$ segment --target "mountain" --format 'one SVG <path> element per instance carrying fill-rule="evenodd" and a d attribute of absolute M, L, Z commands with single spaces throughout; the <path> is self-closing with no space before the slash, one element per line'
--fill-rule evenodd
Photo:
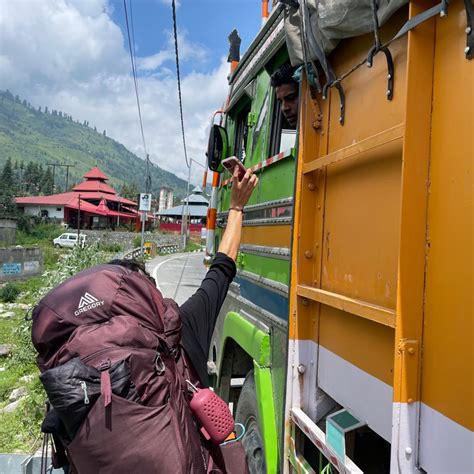
<path fill-rule="evenodd" d="M 60 111 L 32 107 L 26 100 L 22 100 L 8 91 L 0 92 L 0 167 L 3 167 L 8 158 L 19 166 L 23 162 L 24 169 L 30 161 L 42 165 L 44 169 L 51 163 L 74 165 L 69 168 L 68 188 L 83 180 L 82 176 L 93 166 L 98 166 L 110 179 L 109 183 L 120 192 L 125 184 L 128 190 L 144 191 L 145 173 L 145 161 L 136 156 L 115 140 L 106 136 L 106 131 L 98 131 L 90 127 L 88 122 L 78 123 L 68 114 Z M 156 199 L 162 186 L 172 188 L 176 197 L 183 197 L 186 191 L 187 182 L 153 164 L 151 164 L 152 193 Z M 66 167 L 55 167 L 55 192 L 64 192 L 66 187 Z"/>

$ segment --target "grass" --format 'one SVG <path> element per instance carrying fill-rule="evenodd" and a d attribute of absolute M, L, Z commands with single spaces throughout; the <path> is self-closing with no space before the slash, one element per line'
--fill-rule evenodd
<path fill-rule="evenodd" d="M 190 240 L 188 240 L 184 251 L 187 252 L 192 252 L 196 250 L 200 250 L 202 249 L 202 245 L 200 243 Z"/>

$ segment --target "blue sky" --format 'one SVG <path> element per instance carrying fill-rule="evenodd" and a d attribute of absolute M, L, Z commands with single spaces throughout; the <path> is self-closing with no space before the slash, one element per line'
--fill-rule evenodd
<path fill-rule="evenodd" d="M 192 70 L 204 72 L 219 65 L 220 59 L 228 54 L 228 43 L 227 38 L 231 31 L 236 27 L 242 39 L 241 54 L 243 54 L 259 30 L 261 23 L 261 2 L 257 0 L 180 0 L 178 5 L 177 12 L 178 34 L 185 34 L 187 40 L 204 48 L 207 53 L 205 60 L 186 59 L 180 66 L 184 75 Z M 150 56 L 164 48 L 169 35 L 172 31 L 172 23 L 171 0 L 132 0 L 132 6 L 135 42 L 137 56 Z M 115 0 L 111 3 L 113 7 L 112 18 L 121 28 L 125 38 L 126 30 L 123 0 Z M 130 16 L 129 0 L 127 0 L 127 8 Z"/>
<path fill-rule="evenodd" d="M 0 0 L 0 89 L 9 89 L 34 105 L 60 110 L 73 116 L 74 120 L 86 121 L 124 145 L 142 159 L 148 151 L 151 161 L 185 179 L 188 175 L 184 159 L 178 106 L 171 8 L 171 0 L 133 0 L 133 13 L 140 100 L 146 143 L 146 151 L 142 144 L 126 34 L 123 0 Z M 179 0 L 177 12 L 183 103 L 188 155 L 204 164 L 210 117 L 224 103 L 228 91 L 227 76 L 229 72 L 227 35 L 236 27 L 242 38 L 242 54 L 261 28 L 261 4 L 259 0 Z M 201 182 L 202 172 L 196 166 L 192 173 L 193 184 Z"/>

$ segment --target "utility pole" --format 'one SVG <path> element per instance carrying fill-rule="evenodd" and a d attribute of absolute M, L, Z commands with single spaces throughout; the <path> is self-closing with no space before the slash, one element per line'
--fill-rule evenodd
<path fill-rule="evenodd" d="M 194 161 L 191 157 L 188 171 L 187 190 L 186 196 L 185 198 L 185 202 L 182 209 L 182 222 L 181 231 L 183 242 L 183 247 L 186 248 L 187 238 L 187 228 L 189 207 L 189 193 L 191 174 L 191 170 L 193 160 Z"/>
<path fill-rule="evenodd" d="M 69 169 L 70 167 L 74 167 L 76 165 L 61 165 L 65 167 L 66 167 L 66 181 L 65 192 L 69 191 L 68 190 L 68 185 Z"/>
<path fill-rule="evenodd" d="M 117 222 L 117 227 L 119 227 L 120 221 L 120 214 L 119 214 L 120 212 L 121 202 L 119 197 L 118 207 Z"/>
<path fill-rule="evenodd" d="M 66 183 L 65 192 L 67 192 L 68 186 L 69 167 L 73 167 L 76 165 L 65 164 L 51 163 L 47 163 L 47 166 L 52 166 L 53 168 L 52 176 L 53 182 L 53 191 L 54 193 L 55 181 L 55 168 L 58 167 L 65 167 L 66 169 Z"/>
<path fill-rule="evenodd" d="M 182 218 L 181 235 L 184 235 L 183 239 L 185 248 L 188 234 L 188 223 L 190 228 L 189 203 L 190 184 L 191 174 L 191 167 L 193 162 L 205 169 L 205 174 L 206 178 L 204 178 L 205 182 L 207 179 L 207 168 L 199 162 L 193 159 L 194 158 L 189 158 L 190 164 L 188 171 L 187 192 L 185 205 L 183 205 L 182 212 Z"/>
<path fill-rule="evenodd" d="M 81 195 L 79 193 L 78 198 L 78 214 L 77 221 L 78 219 L 77 230 L 77 245 L 81 244 L 80 243 L 80 204 L 81 200 L 80 199 Z"/>

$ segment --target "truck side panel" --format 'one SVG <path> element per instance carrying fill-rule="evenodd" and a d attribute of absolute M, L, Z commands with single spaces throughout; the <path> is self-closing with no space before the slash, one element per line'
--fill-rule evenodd
<path fill-rule="evenodd" d="M 421 383 L 421 401 L 420 464 L 428 472 L 441 472 L 443 468 L 455 472 L 473 472 L 474 420 L 474 387 L 473 374 L 474 364 L 473 341 L 473 183 L 472 166 L 474 158 L 473 118 L 474 102 L 474 63 L 464 58 L 465 36 L 458 34 L 459 26 L 465 23 L 465 13 L 460 2 L 451 4 L 448 17 L 437 19 L 434 63 L 431 150 L 429 176 L 428 215 L 426 249 L 426 276 L 423 337 L 423 365 Z"/>

